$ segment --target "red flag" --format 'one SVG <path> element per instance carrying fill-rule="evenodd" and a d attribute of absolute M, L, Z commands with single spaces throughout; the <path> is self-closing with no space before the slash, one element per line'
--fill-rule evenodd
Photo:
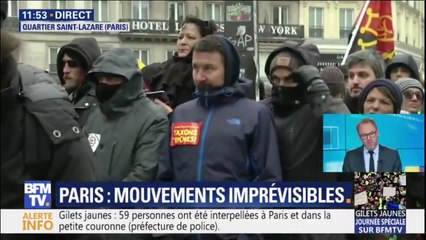
<path fill-rule="evenodd" d="M 350 36 L 350 41 L 352 45 L 347 47 L 351 50 L 349 50 L 348 54 L 361 50 L 373 48 L 380 52 L 385 60 L 392 59 L 395 53 L 395 48 L 393 24 L 391 1 L 366 1 L 363 7 L 355 22 L 354 28 L 357 29 L 356 33 L 352 42 L 352 33 Z M 363 18 L 359 24 L 360 15 Z M 364 8 L 366 8 L 364 12 Z"/>

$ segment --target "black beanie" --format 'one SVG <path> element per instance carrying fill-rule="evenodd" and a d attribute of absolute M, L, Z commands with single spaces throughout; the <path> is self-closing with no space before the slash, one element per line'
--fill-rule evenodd
<path fill-rule="evenodd" d="M 370 91 L 377 87 L 381 86 L 386 88 L 388 89 L 395 100 L 395 102 L 393 102 L 394 108 L 394 114 L 399 114 L 400 112 L 403 99 L 402 97 L 402 93 L 398 86 L 392 81 L 388 79 L 376 79 L 368 84 L 361 93 L 359 105 L 360 113 L 364 113 L 364 108 L 363 106 L 366 99 Z"/>
<path fill-rule="evenodd" d="M 8 1 L 1 1 L 0 10 L 1 11 L 0 14 L 0 27 L 2 27 L 3 21 L 6 19 L 8 10 Z"/>

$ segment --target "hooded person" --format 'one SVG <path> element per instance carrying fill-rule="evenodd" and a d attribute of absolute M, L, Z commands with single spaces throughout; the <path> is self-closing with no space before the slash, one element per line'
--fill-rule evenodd
<path fill-rule="evenodd" d="M 76 111 L 79 115 L 79 122 L 82 127 L 85 124 L 89 115 L 93 112 L 97 105 L 97 101 L 93 85 L 87 78 L 87 72 L 91 69 L 94 62 L 101 54 L 98 44 L 95 38 L 75 38 L 69 43 L 61 47 L 57 56 L 57 71 L 61 84 L 64 86 L 68 93 Z"/>
<path fill-rule="evenodd" d="M 291 41 L 287 41 L 280 47 L 271 53 L 267 59 L 265 66 L 265 72 L 272 85 L 272 97 L 265 99 L 262 102 L 270 111 L 274 119 L 280 143 L 283 178 L 286 181 L 308 181 L 325 180 L 331 175 L 323 174 L 321 155 L 322 157 L 322 115 L 325 113 L 348 113 L 349 111 L 343 103 L 341 99 L 334 99 L 330 94 L 328 87 L 321 78 L 316 65 L 318 63 L 319 55 L 318 48 L 312 44 L 301 44 Z"/>
<path fill-rule="evenodd" d="M 359 100 L 360 100 L 359 105 L 360 113 L 365 114 L 372 114 L 376 113 L 387 114 L 399 114 L 401 110 L 402 102 L 402 94 L 398 86 L 393 82 L 387 79 L 377 79 L 368 84 L 361 93 Z"/>
<path fill-rule="evenodd" d="M 412 78 L 419 80 L 420 78 L 419 73 L 419 69 L 417 64 L 412 56 L 407 54 L 397 54 L 391 61 L 388 65 L 385 70 L 385 78 L 389 79 L 393 81 L 396 81 L 402 77 L 407 78 L 407 77 Z"/>
<path fill-rule="evenodd" d="M 0 76 L 1 86 L 1 199 L 1 209 L 23 209 L 26 204 L 24 204 L 24 181 L 43 181 L 60 182 L 97 181 L 94 165 L 94 157 L 87 140 L 80 129 L 76 120 L 78 116 L 68 98 L 66 91 L 43 70 L 24 64 L 18 64 L 11 53 L 19 46 L 19 39 L 2 29 L 1 36 L 1 54 L 0 58 L 1 66 Z M 1 239 L 8 240 L 29 239 L 33 240 L 42 239 L 103 239 L 97 235 L 18 234 L 7 234 L 1 233 Z M 7 14 L 7 1 L 1 1 L 1 23 Z M 31 203 L 32 207 L 41 207 L 36 203 Z"/>
<path fill-rule="evenodd" d="M 265 107 L 244 96 L 251 84 L 239 79 L 239 66 L 240 62 L 238 54 L 231 42 L 222 36 L 216 35 L 211 35 L 202 39 L 195 47 L 193 59 L 194 73 L 194 82 L 197 87 L 196 98 L 179 106 L 174 110 L 172 122 L 172 132 L 170 142 L 170 157 L 161 163 L 159 179 L 173 181 L 281 181 L 280 166 L 276 136 L 272 120 Z M 182 135 L 186 130 L 191 130 L 191 135 Z"/>
<path fill-rule="evenodd" d="M 194 83 L 197 89 L 194 99 L 180 105 L 174 110 L 172 119 L 169 156 L 161 161 L 158 179 L 162 181 L 177 181 L 181 182 L 204 181 L 229 182 L 274 181 L 281 181 L 279 154 L 276 136 L 272 119 L 265 107 L 251 99 L 245 97 L 247 90 L 251 88 L 251 82 L 239 79 L 240 69 L 240 59 L 237 51 L 230 41 L 221 35 L 210 35 L 201 39 L 195 46 L 192 61 Z M 202 236 L 198 239 L 239 239 L 240 236 L 228 235 Z M 250 237 L 245 236 L 241 239 L 262 239 L 258 234 Z"/>
<path fill-rule="evenodd" d="M 99 171 L 102 181 L 152 181 L 157 173 L 159 160 L 165 137 L 168 132 L 168 120 L 161 108 L 147 98 L 142 90 L 142 78 L 138 66 L 137 59 L 129 48 L 115 48 L 110 50 L 96 60 L 88 74 L 91 81 L 95 84 L 96 94 L 99 101 L 99 106 L 88 119 L 85 129 L 96 157 L 95 165 Z"/>
<path fill-rule="evenodd" d="M 424 102 L 424 89 L 421 83 L 417 80 L 413 78 L 400 78 L 400 79 L 395 82 L 395 83 L 400 89 L 403 95 L 403 101 L 401 109 L 401 112 L 413 114 L 416 114 L 420 112 L 423 106 Z"/>
<path fill-rule="evenodd" d="M 292 41 L 286 41 L 283 45 L 272 52 L 268 57 L 265 64 L 265 73 L 272 85 L 272 96 L 261 101 L 272 114 L 275 124 L 279 142 L 283 181 L 334 181 L 338 178 L 334 173 L 323 173 L 322 113 L 350 113 L 341 100 L 335 99 L 331 96 L 328 87 L 321 78 L 319 72 L 316 67 L 320 56 L 317 46 L 310 44 L 302 44 Z M 287 238 L 292 239 L 345 239 L 346 236 L 336 235 L 327 235 L 299 234 L 293 235 L 277 236 L 277 239 Z"/>
<path fill-rule="evenodd" d="M 184 21 L 176 45 L 176 50 L 171 58 L 160 64 L 156 63 L 146 66 L 142 71 L 144 81 L 148 83 L 150 91 L 159 91 L 163 90 L 167 93 L 170 107 L 174 109 L 180 104 L 192 99 L 195 88 L 192 77 L 192 50 L 196 43 L 203 37 L 215 33 L 217 30 L 217 25 L 212 21 L 204 21 L 196 17 L 191 16 L 187 16 Z"/>

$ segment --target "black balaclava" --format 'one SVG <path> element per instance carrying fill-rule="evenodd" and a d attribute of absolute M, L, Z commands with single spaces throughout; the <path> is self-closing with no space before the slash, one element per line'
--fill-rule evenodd
<path fill-rule="evenodd" d="M 304 90 L 300 83 L 295 87 L 288 87 L 280 86 L 273 84 L 272 91 L 272 100 L 274 107 L 278 110 L 282 109 L 282 110 L 290 108 L 297 108 L 303 105 L 305 101 L 304 98 Z M 305 63 L 305 62 L 299 55 L 295 53 L 290 50 L 284 50 L 275 56 L 271 62 L 270 67 L 270 71 L 271 75 L 277 69 L 282 68 L 286 68 L 293 71 Z"/>

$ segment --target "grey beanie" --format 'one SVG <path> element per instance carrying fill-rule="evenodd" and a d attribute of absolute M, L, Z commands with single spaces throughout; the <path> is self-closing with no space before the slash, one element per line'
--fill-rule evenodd
<path fill-rule="evenodd" d="M 407 89 L 412 88 L 418 88 L 422 93 L 423 99 L 424 97 L 424 89 L 421 83 L 417 80 L 413 78 L 401 78 L 394 82 L 400 88 L 401 92 L 405 92 Z"/>

